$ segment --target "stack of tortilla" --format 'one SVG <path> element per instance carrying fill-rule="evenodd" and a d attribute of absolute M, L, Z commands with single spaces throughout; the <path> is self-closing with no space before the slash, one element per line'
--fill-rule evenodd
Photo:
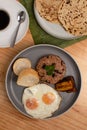
<path fill-rule="evenodd" d="M 87 35 L 87 1 L 85 0 L 36 0 L 35 2 L 36 8 L 38 11 L 41 17 L 46 19 L 46 20 L 50 22 L 55 23 L 61 24 L 64 29 L 68 32 L 74 35 L 75 36 L 80 36 Z"/>

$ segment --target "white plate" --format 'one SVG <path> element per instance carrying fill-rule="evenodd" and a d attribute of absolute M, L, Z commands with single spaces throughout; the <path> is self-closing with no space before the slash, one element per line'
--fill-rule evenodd
<path fill-rule="evenodd" d="M 9 47 L 14 34 L 14 32 L 18 24 L 17 17 L 19 12 L 21 11 L 25 11 L 26 15 L 26 19 L 25 20 L 20 26 L 17 37 L 16 42 L 17 44 L 21 39 L 22 41 L 22 39 L 25 35 L 29 27 L 29 19 L 28 14 L 26 10 L 23 5 L 21 5 L 18 1 L 14 0 L 5 0 L 7 1 L 0 0 L 0 10 L 4 10 L 9 14 L 10 18 L 10 22 L 7 28 L 1 31 L 0 32 L 0 47 Z"/>
<path fill-rule="evenodd" d="M 42 29 L 43 27 L 43 30 L 47 32 L 49 34 L 57 38 L 70 40 L 71 39 L 75 39 L 79 37 L 74 36 L 71 34 L 70 34 L 66 31 L 64 29 L 61 25 L 53 23 L 50 22 L 45 20 L 45 19 L 40 16 L 35 6 L 35 3 L 34 5 L 34 13 L 37 21 L 41 27 Z"/>

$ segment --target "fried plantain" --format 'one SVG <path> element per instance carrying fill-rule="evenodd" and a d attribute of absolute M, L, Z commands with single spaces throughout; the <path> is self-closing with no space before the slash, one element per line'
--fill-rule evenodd
<path fill-rule="evenodd" d="M 77 91 L 74 78 L 73 76 L 68 76 L 64 78 L 55 85 L 55 89 L 58 91 L 71 93 L 69 92 L 76 92 Z"/>

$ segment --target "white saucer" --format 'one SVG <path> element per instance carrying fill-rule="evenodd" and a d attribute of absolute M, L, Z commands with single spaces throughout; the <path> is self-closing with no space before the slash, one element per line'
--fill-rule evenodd
<path fill-rule="evenodd" d="M 10 22 L 6 29 L 5 29 L 1 31 L 0 32 L 0 48 L 3 47 L 9 47 L 14 34 L 14 32 L 16 28 L 18 25 L 17 17 L 19 12 L 21 11 L 25 11 L 26 15 L 26 18 L 24 22 L 22 23 L 21 23 L 18 33 L 16 41 L 17 44 L 21 39 L 22 41 L 22 39 L 25 35 L 28 30 L 29 26 L 29 17 L 27 12 L 23 5 L 21 5 L 18 1 L 14 0 L 5 0 L 7 1 L 0 0 L 0 10 L 4 10 L 9 14 L 10 18 Z"/>
<path fill-rule="evenodd" d="M 37 21 L 43 30 L 45 31 L 49 34 L 57 38 L 69 40 L 71 39 L 75 39 L 78 37 L 71 35 L 73 34 L 70 34 L 66 31 L 64 29 L 61 25 L 53 23 L 50 22 L 45 20 L 45 19 L 40 16 L 35 6 L 35 3 L 34 5 L 34 13 Z"/>

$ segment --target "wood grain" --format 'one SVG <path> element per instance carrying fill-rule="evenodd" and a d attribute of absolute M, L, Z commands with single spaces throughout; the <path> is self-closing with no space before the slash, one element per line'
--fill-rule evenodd
<path fill-rule="evenodd" d="M 16 110 L 10 102 L 7 96 L 5 88 L 5 77 L 8 66 L 13 58 L 17 54 L 22 50 L 32 45 L 34 45 L 34 42 L 29 31 L 28 32 L 21 42 L 17 44 L 14 48 L 4 48 L 6 49 L 0 48 L 0 130 L 49 130 L 87 130 L 86 126 L 87 122 L 87 71 L 86 73 L 87 67 L 87 40 L 74 44 L 73 45 L 66 48 L 64 49 L 71 54 L 71 55 L 76 61 L 80 69 L 82 77 L 82 89 L 79 97 L 74 106 L 67 112 L 63 115 L 57 118 L 49 120 L 36 120 L 30 119 L 27 117 L 26 117 Z"/>

